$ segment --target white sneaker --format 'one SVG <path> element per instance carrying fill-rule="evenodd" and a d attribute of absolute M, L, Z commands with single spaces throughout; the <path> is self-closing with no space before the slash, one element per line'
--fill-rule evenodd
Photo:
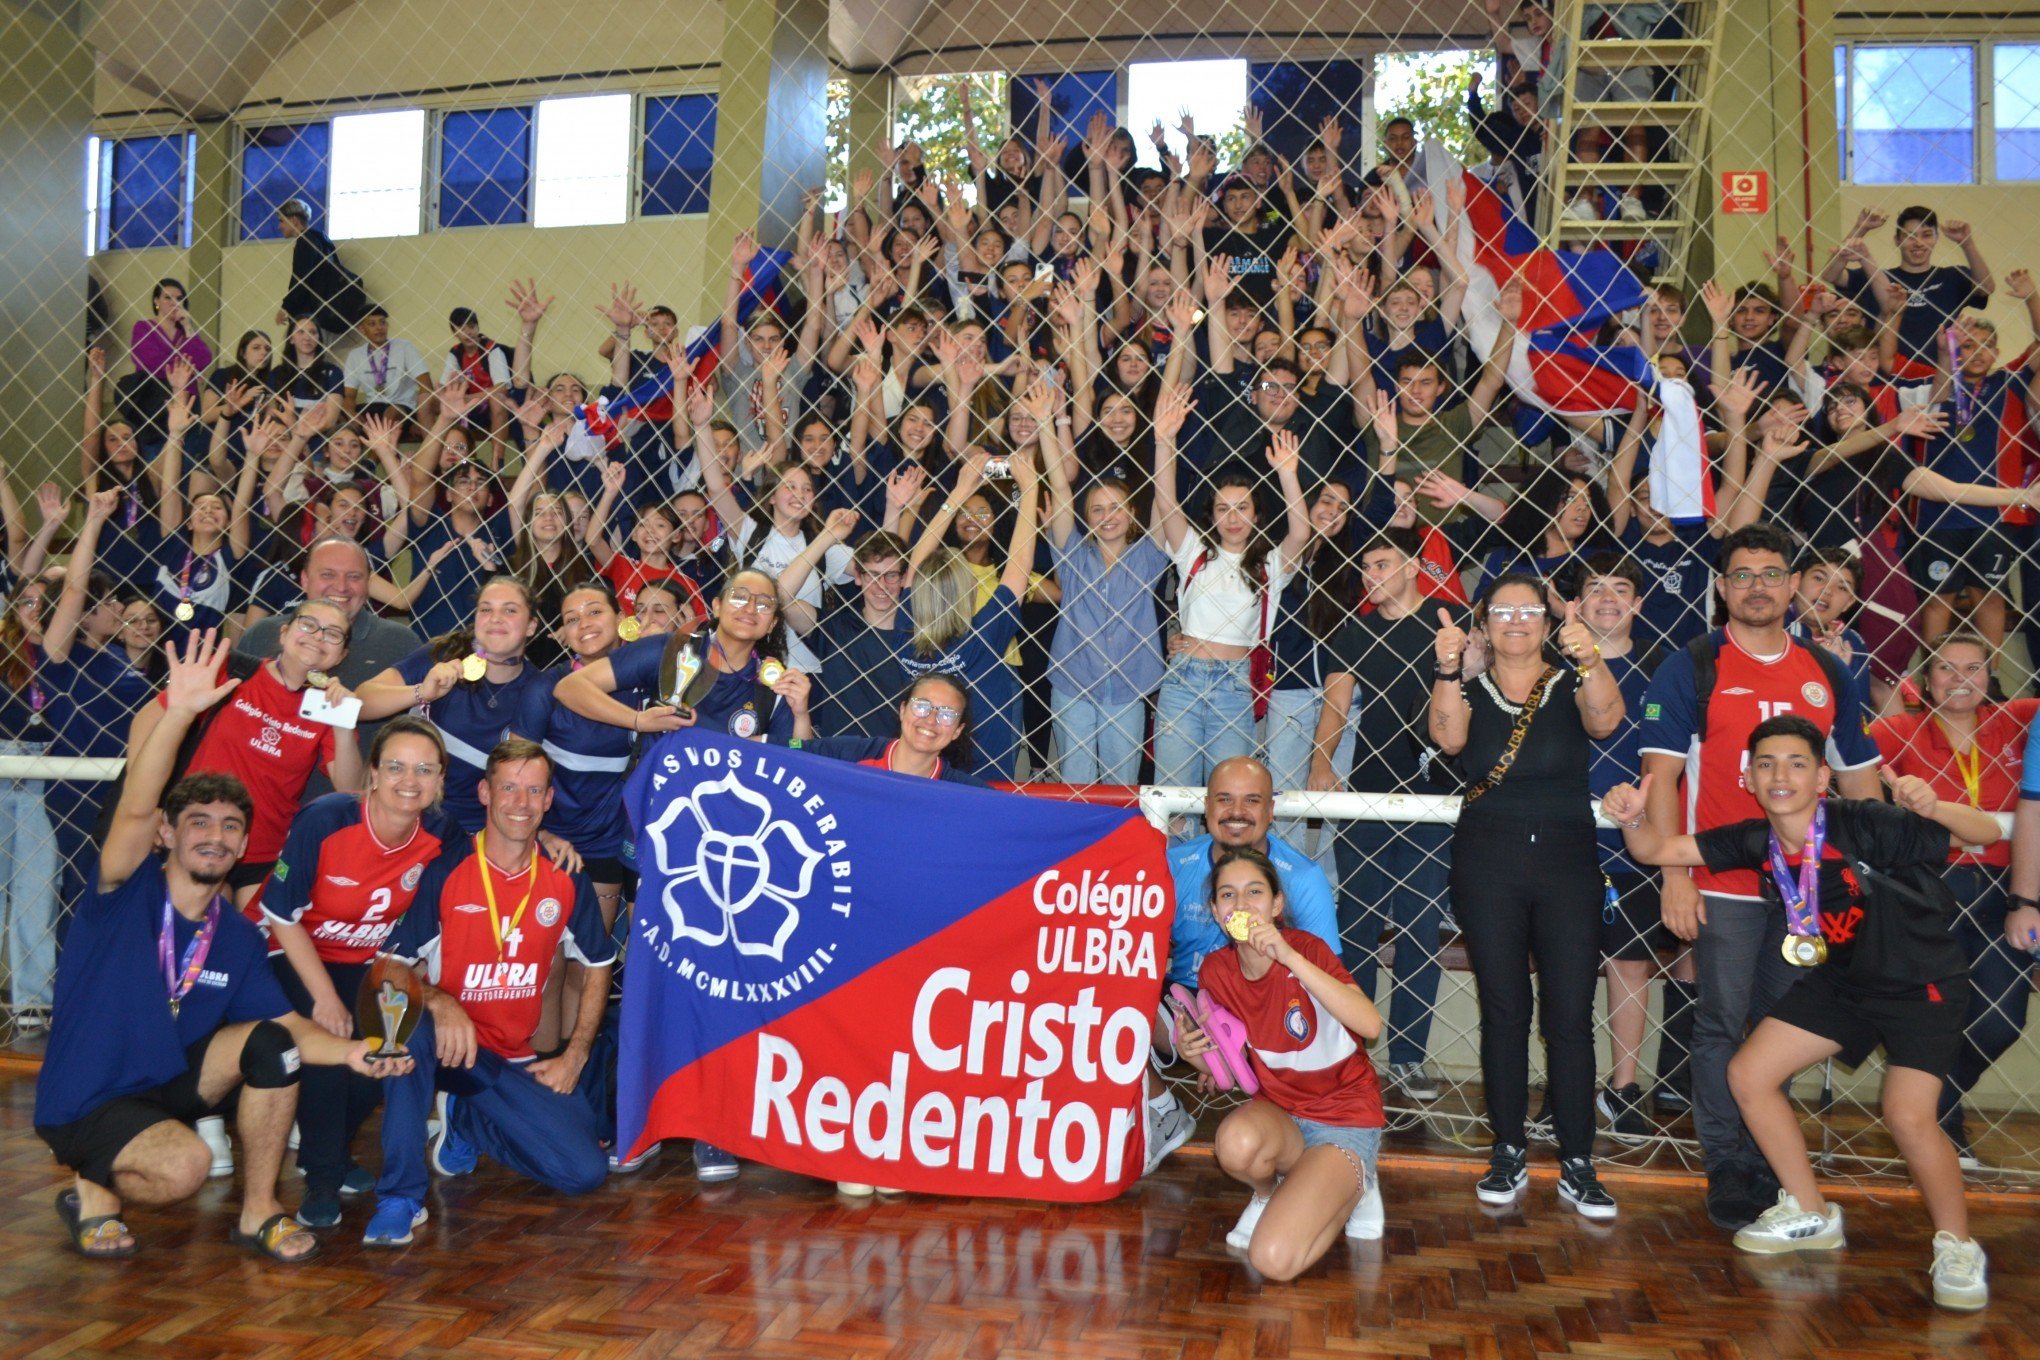
<path fill-rule="evenodd" d="M 1780 1190 L 1776 1204 L 1766 1210 L 1752 1223 L 1737 1232 L 1732 1240 L 1739 1250 L 1757 1254 L 1780 1254 L 1808 1250 L 1834 1250 L 1845 1246 L 1841 1207 L 1830 1201 L 1825 1215 L 1804 1210 L 1789 1192 Z"/>
<path fill-rule="evenodd" d="M 1345 1226 L 1344 1235 L 1358 1240 L 1373 1241 L 1383 1238 L 1385 1226 L 1385 1206 L 1377 1183 L 1369 1186 L 1350 1215 Z"/>
<path fill-rule="evenodd" d="M 1152 1174 L 1166 1157 L 1186 1144 L 1195 1133 L 1195 1121 L 1171 1093 L 1165 1093 L 1160 1102 L 1150 1101 L 1145 1103 L 1147 1155 L 1144 1174 Z"/>
<path fill-rule="evenodd" d="M 1255 1195 L 1234 1226 L 1226 1235 L 1226 1246 L 1242 1251 L 1247 1250 L 1256 1227 L 1271 1200 Z"/>
<path fill-rule="evenodd" d="M 226 1131 L 223 1116 L 205 1116 L 196 1121 L 196 1132 L 209 1149 L 212 1158 L 209 1173 L 210 1178 L 231 1177 L 236 1169 L 232 1143 Z"/>
<path fill-rule="evenodd" d="M 837 1182 L 836 1187 L 838 1193 L 855 1198 L 865 1198 L 874 1195 L 876 1191 L 873 1185 L 863 1183 Z"/>
<path fill-rule="evenodd" d="M 1930 1270 L 1934 1301 L 1939 1307 L 1962 1311 L 1982 1310 L 1988 1304 L 1987 1257 L 1981 1245 L 1973 1240 L 1963 1241 L 1946 1232 L 1938 1232 L 1933 1239 L 1933 1260 Z"/>

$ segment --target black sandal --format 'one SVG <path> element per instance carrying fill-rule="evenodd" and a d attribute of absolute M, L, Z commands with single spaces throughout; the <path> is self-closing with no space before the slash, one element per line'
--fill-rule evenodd
<path fill-rule="evenodd" d="M 252 1233 L 245 1233 L 236 1226 L 230 1233 L 230 1243 L 247 1249 L 280 1264 L 293 1265 L 309 1260 L 318 1255 L 321 1249 L 317 1237 L 287 1213 L 277 1213 L 266 1220 Z M 280 1251 L 280 1244 L 300 1235 L 309 1238 L 313 1243 L 312 1249 L 297 1255 L 286 1255 Z"/>
<path fill-rule="evenodd" d="M 138 1243 L 131 1241 L 125 1246 L 101 1248 L 99 1243 L 116 1242 L 123 1237 L 131 1238 L 132 1234 L 118 1214 L 81 1218 L 78 1193 L 74 1190 L 66 1190 L 59 1193 L 54 1207 L 65 1227 L 73 1249 L 83 1256 L 97 1260 L 118 1260 L 132 1258 L 138 1252 Z"/>

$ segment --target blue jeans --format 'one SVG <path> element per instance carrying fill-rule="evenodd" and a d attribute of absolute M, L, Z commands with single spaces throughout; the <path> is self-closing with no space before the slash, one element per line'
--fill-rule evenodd
<path fill-rule="evenodd" d="M 1701 897 L 1707 916 L 1693 945 L 1697 991 L 1691 1058 L 1693 1123 L 1710 1176 L 1733 1163 L 1760 1168 L 1764 1161 L 1744 1126 L 1725 1071 L 1747 1034 L 1800 978 L 1802 972 L 1785 961 L 1779 951 L 1785 933 L 1783 911 L 1764 902 L 1707 893 Z"/>
<path fill-rule="evenodd" d="M 45 794 L 42 780 L 0 780 L 0 892 L 5 910 L 7 955 L 14 1006 L 49 1006 L 56 959 L 56 911 L 59 871 L 57 846 L 44 803 Z M 0 743 L 0 754 L 40 754 L 41 746 L 19 752 L 8 748 L 28 743 Z"/>
<path fill-rule="evenodd" d="M 1168 786 L 1204 786 L 1212 769 L 1225 758 L 1253 753 L 1254 745 L 1254 715 L 1248 660 L 1218 661 L 1178 655 L 1170 663 L 1158 692 L 1155 743 L 1156 784 Z"/>
<path fill-rule="evenodd" d="M 1306 790 L 1323 698 L 1321 689 L 1276 689 L 1271 692 L 1267 719 L 1266 750 L 1274 791 Z M 1336 885 L 1339 880 L 1334 846 L 1336 823 L 1324 824 L 1315 858 L 1330 884 Z M 1334 771 L 1350 770 L 1357 737 L 1353 720 L 1356 709 L 1349 709 L 1346 725 L 1335 750 L 1332 765 Z M 1277 819 L 1273 832 L 1298 851 L 1304 849 L 1307 824 L 1304 819 Z"/>
<path fill-rule="evenodd" d="M 411 1073 L 382 1082 L 385 1105 L 382 1129 L 383 1168 L 376 1194 L 423 1201 L 430 1182 L 426 1153 L 426 1124 L 438 1089 L 455 1094 L 454 1132 L 487 1156 L 522 1175 L 565 1194 L 584 1194 L 600 1187 L 608 1177 L 607 1156 L 600 1145 L 595 1110 L 580 1090 L 562 1095 L 540 1084 L 524 1065 L 510 1063 L 491 1051 L 481 1050 L 472 1069 L 444 1068 L 437 1062 L 434 1023 L 427 1014 L 407 1043 L 416 1063 Z M 581 1085 L 587 1087 L 590 1073 L 584 1068 Z"/>
<path fill-rule="evenodd" d="M 1050 704 L 1057 754 L 1059 779 L 1068 784 L 1136 784 L 1145 724 L 1145 704 L 1137 698 L 1123 705 L 1092 701 L 1081 690 L 1069 691 L 1057 686 L 1051 690 Z"/>
<path fill-rule="evenodd" d="M 1389 1010 L 1389 1062 L 1418 1063 L 1425 1059 L 1441 970 L 1438 953 L 1449 874 L 1449 843 L 1453 827 L 1443 824 L 1354 821 L 1341 825 L 1336 844 L 1338 900 L 1343 961 L 1363 993 L 1374 998 L 1380 938 L 1391 926 L 1399 933 L 1394 967 L 1396 986 Z"/>

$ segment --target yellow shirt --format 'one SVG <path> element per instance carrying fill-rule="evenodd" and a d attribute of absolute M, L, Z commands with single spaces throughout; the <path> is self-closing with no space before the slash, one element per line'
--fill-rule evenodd
<path fill-rule="evenodd" d="M 976 596 L 973 609 L 981 609 L 991 600 L 997 589 L 1003 572 L 1003 568 L 989 564 L 979 564 L 966 561 L 976 581 Z M 1014 639 L 1010 642 L 1003 659 L 1008 665 L 1017 669 L 1021 661 L 1017 630 Z M 1021 602 L 1034 593 L 1044 579 L 1043 573 L 1030 573 L 1026 595 Z"/>

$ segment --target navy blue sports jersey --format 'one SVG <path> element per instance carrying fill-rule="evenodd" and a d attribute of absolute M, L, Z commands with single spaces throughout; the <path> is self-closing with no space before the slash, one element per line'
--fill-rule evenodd
<path fill-rule="evenodd" d="M 449 754 L 443 804 L 460 829 L 470 834 L 482 828 L 485 816 L 477 792 L 489 751 L 503 738 L 518 714 L 524 691 L 546 674 L 528 661 L 516 677 L 500 684 L 487 680 L 458 682 L 446 696 L 414 710 L 438 726 Z M 394 667 L 405 684 L 418 685 L 434 665 L 429 648 L 420 648 Z"/>

